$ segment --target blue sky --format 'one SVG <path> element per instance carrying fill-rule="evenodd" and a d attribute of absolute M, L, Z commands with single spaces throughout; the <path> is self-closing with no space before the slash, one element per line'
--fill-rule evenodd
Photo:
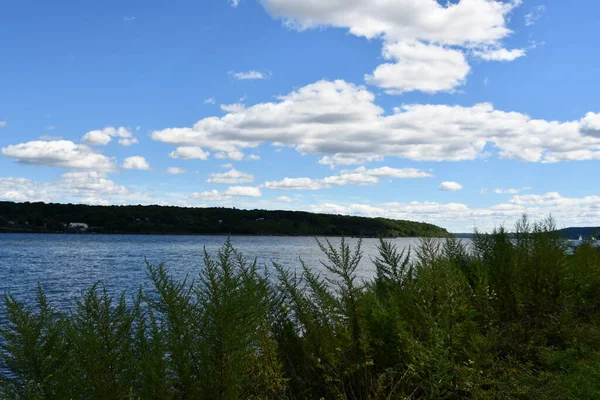
<path fill-rule="evenodd" d="M 159 204 L 300 210 L 406 219 L 436 223 L 456 232 L 513 223 L 524 212 L 537 219 L 552 214 L 561 226 L 600 225 L 600 193 L 594 179 L 600 157 L 600 119 L 597 40 L 600 6 L 593 1 L 579 1 L 576 8 L 560 1 L 422 0 L 263 0 L 51 2 L 35 1 L 6 2 L 0 9 L 0 200 L 69 202 L 95 204 Z"/>

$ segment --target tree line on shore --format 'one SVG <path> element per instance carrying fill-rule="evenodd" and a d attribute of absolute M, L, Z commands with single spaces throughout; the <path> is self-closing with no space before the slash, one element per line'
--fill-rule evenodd
<path fill-rule="evenodd" d="M 312 213 L 297 211 L 243 210 L 232 208 L 193 208 L 166 206 L 97 206 L 69 204 L 0 202 L 0 232 L 68 232 L 68 223 L 83 223 L 89 226 L 88 232 L 105 233 L 170 234 L 278 235 L 324 236 L 403 237 L 449 237 L 449 233 L 444 229 L 432 224 L 410 221 Z"/>

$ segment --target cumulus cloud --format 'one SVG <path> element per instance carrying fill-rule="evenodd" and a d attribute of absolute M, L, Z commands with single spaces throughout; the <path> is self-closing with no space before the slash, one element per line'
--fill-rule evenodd
<path fill-rule="evenodd" d="M 220 107 L 222 111 L 234 113 L 239 112 L 243 112 L 245 108 L 244 104 L 238 103 L 234 103 L 236 104 L 222 104 Z"/>
<path fill-rule="evenodd" d="M 316 212 L 390 218 L 394 219 L 420 221 L 432 223 L 442 226 L 454 232 L 471 232 L 474 226 L 485 231 L 501 225 L 511 225 L 524 214 L 535 220 L 540 220 L 552 215 L 561 226 L 588 226 L 590 222 L 600 218 L 600 196 L 587 196 L 579 198 L 573 198 L 565 197 L 554 191 L 546 194 L 536 195 L 515 195 L 508 202 L 496 204 L 487 208 L 473 208 L 461 203 L 454 203 L 422 202 L 417 201 L 407 202 L 392 202 L 374 205 L 368 204 L 340 204 L 330 203 L 309 205 L 308 211 Z"/>
<path fill-rule="evenodd" d="M 276 202 L 281 202 L 286 203 L 293 202 L 293 199 L 289 197 L 285 196 L 280 196 L 275 199 Z"/>
<path fill-rule="evenodd" d="M 238 150 L 232 150 L 234 151 L 219 152 L 214 155 L 216 159 L 230 159 L 236 161 L 240 161 L 244 159 L 246 157 L 244 153 Z"/>
<path fill-rule="evenodd" d="M 18 163 L 78 169 L 91 169 L 99 171 L 111 171 L 116 169 L 115 163 L 113 159 L 98 153 L 89 147 L 85 145 L 76 144 L 71 141 L 65 140 L 53 140 L 49 141 L 33 141 L 14 145 L 10 145 L 2 149 L 2 154 L 7 157 L 14 159 Z"/>
<path fill-rule="evenodd" d="M 119 144 L 125 146 L 129 146 L 138 142 L 138 141 L 128 129 L 124 127 L 108 127 L 101 130 L 95 130 L 87 132 L 82 138 L 83 142 L 90 145 L 106 145 L 110 143 L 113 138 L 119 138 Z"/>
<path fill-rule="evenodd" d="M 61 179 L 58 183 L 59 186 L 77 197 L 84 198 L 89 198 L 102 196 L 125 195 L 129 193 L 126 187 L 117 184 L 113 181 L 109 179 L 105 173 L 94 171 L 88 171 L 84 172 L 72 172 L 61 175 Z"/>
<path fill-rule="evenodd" d="M 232 197 L 228 196 L 222 194 L 217 190 L 211 190 L 213 191 L 198 192 L 192 193 L 191 197 L 195 199 L 199 199 L 209 201 L 221 201 L 226 200 L 231 198 Z"/>
<path fill-rule="evenodd" d="M 391 177 L 403 179 L 420 178 L 424 178 L 431 177 L 432 175 L 414 168 L 407 168 L 399 169 L 386 167 L 372 169 L 368 169 L 364 167 L 360 167 L 354 170 L 348 170 L 342 171 L 337 175 L 327 177 L 320 179 L 304 178 L 285 178 L 279 181 L 267 181 L 262 185 L 266 188 L 278 190 L 317 190 L 329 188 L 333 186 L 358 185 L 374 185 L 378 183 L 380 177 Z"/>
<path fill-rule="evenodd" d="M 302 178 L 285 178 L 279 181 L 268 181 L 263 184 L 264 188 L 279 190 L 317 190 L 330 187 L 330 186 L 323 183 L 322 181 L 304 177 Z"/>
<path fill-rule="evenodd" d="M 241 186 L 231 186 L 223 193 L 227 196 L 244 197 L 261 197 L 262 195 L 259 188 L 255 187 Z"/>
<path fill-rule="evenodd" d="M 343 165 L 360 165 L 371 162 L 376 161 L 383 161 L 384 157 L 379 155 L 373 155 L 345 154 L 341 154 L 339 153 L 332 156 L 325 156 L 321 158 L 318 162 L 320 164 L 329 165 L 331 169 L 335 169 L 337 165 L 338 166 Z"/>
<path fill-rule="evenodd" d="M 127 157 L 124 161 L 122 167 L 126 169 L 147 170 L 151 169 L 149 164 L 145 158 L 141 156 L 130 156 L 132 157 Z"/>
<path fill-rule="evenodd" d="M 465 81 L 470 69 L 463 52 L 440 46 L 425 44 L 420 42 L 408 43 L 403 41 L 384 45 L 383 57 L 394 62 L 379 65 L 371 75 L 365 75 L 366 83 L 384 88 L 389 94 L 398 94 L 411 91 L 420 91 L 428 93 L 434 93 L 442 91 L 451 91 L 462 85 Z"/>
<path fill-rule="evenodd" d="M 234 169 L 232 169 L 223 173 L 213 173 L 207 181 L 209 183 L 224 183 L 233 184 L 246 183 L 250 183 L 254 181 L 254 176 L 251 174 L 238 171 Z"/>
<path fill-rule="evenodd" d="M 23 202 L 28 201 L 32 202 L 43 201 L 51 201 L 51 196 L 48 192 L 47 188 L 40 185 L 36 185 L 36 183 L 28 179 L 23 178 L 3 177 L 0 180 L 0 200 L 5 201 Z"/>
<path fill-rule="evenodd" d="M 381 39 L 383 43 L 383 57 L 391 61 L 376 68 L 372 75 L 366 75 L 367 82 L 384 88 L 391 93 L 400 93 L 416 90 L 430 93 L 453 90 L 463 84 L 470 69 L 463 52 L 490 47 L 502 49 L 502 40 L 512 33 L 507 26 L 509 14 L 522 1 L 468 0 L 443 4 L 435 0 L 414 0 L 380 1 L 362 0 L 327 2 L 319 0 L 261 0 L 262 4 L 272 16 L 283 19 L 288 27 L 302 30 L 319 27 L 333 27 L 347 29 L 353 35 L 370 39 Z"/>
<path fill-rule="evenodd" d="M 230 75 L 234 77 L 235 79 L 240 80 L 260 80 L 265 79 L 265 75 L 261 72 L 250 70 L 251 71 L 241 72 L 230 72 Z"/>
<path fill-rule="evenodd" d="M 182 146 L 177 148 L 168 155 L 172 158 L 188 160 L 189 159 L 194 159 L 207 160 L 210 154 L 209 152 L 205 152 L 202 148 L 193 146 Z"/>
<path fill-rule="evenodd" d="M 76 171 L 62 174 L 58 180 L 50 182 L 36 182 L 29 179 L 19 178 L 0 178 L 0 200 L 15 201 L 40 201 L 49 202 L 58 200 L 67 202 L 94 204 L 101 204 L 108 201 L 102 198 L 120 199 L 132 194 L 126 187 L 117 184 L 108 178 L 106 173 L 95 171 Z"/>
<path fill-rule="evenodd" d="M 199 199 L 209 201 L 222 201 L 231 199 L 233 197 L 246 197 L 257 198 L 262 196 L 260 189 L 256 187 L 242 186 L 233 186 L 222 192 L 217 191 L 219 190 L 214 190 L 202 192 L 198 192 L 192 193 L 191 197 L 195 199 Z"/>
<path fill-rule="evenodd" d="M 443 182 L 439 185 L 438 189 L 442 191 L 458 191 L 463 189 L 462 185 L 456 182 L 450 181 L 446 181 L 448 182 Z"/>
<path fill-rule="evenodd" d="M 167 170 L 168 173 L 171 174 L 175 175 L 179 174 L 183 174 L 187 173 L 187 170 L 177 167 L 168 167 Z"/>
<path fill-rule="evenodd" d="M 240 112 L 202 119 L 191 128 L 175 128 L 152 132 L 151 136 L 155 140 L 179 146 L 204 146 L 216 150 L 224 159 L 229 153 L 241 158 L 241 150 L 267 143 L 292 147 L 302 154 L 335 155 L 327 159 L 323 158 L 322 163 L 335 164 L 334 159 L 343 160 L 389 156 L 420 161 L 451 161 L 474 160 L 488 152 L 503 158 L 532 162 L 554 162 L 566 160 L 583 160 L 600 159 L 600 130 L 596 118 L 598 114 L 588 113 L 582 120 L 562 122 L 532 118 L 520 112 L 497 110 L 489 102 L 470 106 L 419 104 L 407 104 L 397 107 L 388 116 L 375 102 L 375 95 L 364 87 L 338 80 L 316 82 L 279 97 L 277 101 L 257 104 Z"/>
<path fill-rule="evenodd" d="M 474 54 L 487 61 L 512 61 L 516 59 L 525 55 L 525 49 L 515 49 L 509 50 L 502 48 L 497 49 L 488 49 L 481 51 L 476 51 Z"/>
<path fill-rule="evenodd" d="M 580 120 L 580 129 L 582 134 L 588 136 L 600 138 L 600 113 L 588 112 L 585 117 Z"/>

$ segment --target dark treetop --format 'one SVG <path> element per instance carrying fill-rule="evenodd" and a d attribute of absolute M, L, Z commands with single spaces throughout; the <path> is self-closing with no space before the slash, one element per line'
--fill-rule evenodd
<path fill-rule="evenodd" d="M 311 213 L 298 211 L 243 210 L 232 208 L 190 208 L 167 206 L 99 206 L 46 203 L 28 203 L 0 202 L 0 232 L 66 232 L 71 230 L 102 233 L 163 234 L 222 234 L 245 235 L 299 235 L 354 236 L 373 237 L 377 236 L 390 237 L 450 237 L 449 233 L 443 228 L 430 224 L 410 221 Z M 76 225 L 69 228 L 70 223 L 82 223 L 87 225 L 87 230 Z"/>

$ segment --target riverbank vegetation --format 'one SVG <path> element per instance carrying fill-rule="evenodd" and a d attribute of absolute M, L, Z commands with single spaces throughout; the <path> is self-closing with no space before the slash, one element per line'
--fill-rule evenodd
<path fill-rule="evenodd" d="M 68 232 L 70 223 L 85 224 L 85 231 L 98 233 L 147 234 L 209 234 L 234 235 L 322 236 L 405 237 L 448 237 L 451 235 L 444 229 L 432 224 L 410 221 L 311 213 L 298 211 L 243 210 L 232 208 L 191 208 L 153 205 L 149 206 L 99 206 L 47 203 L 28 203 L 0 202 L 0 232 Z"/>
<path fill-rule="evenodd" d="M 419 248 L 403 252 L 381 239 L 379 256 L 372 260 L 377 274 L 367 283 L 355 277 L 362 251 L 343 242 L 338 246 L 322 241 L 323 266 L 301 265 L 292 271 L 276 264 L 263 268 L 241 257 L 228 240 L 215 259 L 207 254 L 197 276 L 182 282 L 173 280 L 165 266 L 147 266 L 155 290 L 112 298 L 100 284 L 84 292 L 75 310 L 67 314 L 54 310 L 39 288 L 36 307 L 28 307 L 6 296 L 6 323 L 2 329 L 2 360 L 5 376 L 1 385 L 5 398 L 30 399 L 460 399 L 600 399 L 600 253 L 590 245 L 581 245 L 573 255 L 566 255 L 565 242 L 556 235 L 553 222 L 529 223 L 524 217 L 510 234 L 501 227 L 489 235 L 475 235 L 470 249 L 456 239 L 438 240 L 424 239 Z"/>

